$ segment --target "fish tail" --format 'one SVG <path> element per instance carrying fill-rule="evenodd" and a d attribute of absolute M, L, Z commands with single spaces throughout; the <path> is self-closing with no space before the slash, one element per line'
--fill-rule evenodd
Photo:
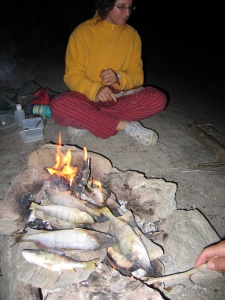
<path fill-rule="evenodd" d="M 39 207 L 39 205 L 35 202 L 31 202 L 29 209 L 33 210 L 37 210 Z"/>
<path fill-rule="evenodd" d="M 16 234 L 15 237 L 15 243 L 17 243 L 23 241 L 23 238 L 24 234 L 20 233 L 21 234 Z"/>
<path fill-rule="evenodd" d="M 97 210 L 93 210 L 91 211 L 95 216 L 100 217 L 102 216 L 102 213 L 96 209 Z"/>
<path fill-rule="evenodd" d="M 99 260 L 100 259 L 94 259 L 86 262 L 86 267 L 89 268 L 95 268 L 97 263 Z"/>

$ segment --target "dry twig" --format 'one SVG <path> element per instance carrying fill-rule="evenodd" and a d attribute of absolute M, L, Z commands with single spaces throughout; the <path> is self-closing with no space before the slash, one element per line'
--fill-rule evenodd
<path fill-rule="evenodd" d="M 187 271 L 179 273 L 169 275 L 160 277 L 150 277 L 146 282 L 145 280 L 145 284 L 149 285 L 153 285 L 153 284 L 162 282 L 170 280 L 178 279 L 187 277 L 191 278 L 191 276 L 199 271 L 200 271 L 207 268 L 207 264 L 203 264 L 195 268 L 193 268 Z"/>

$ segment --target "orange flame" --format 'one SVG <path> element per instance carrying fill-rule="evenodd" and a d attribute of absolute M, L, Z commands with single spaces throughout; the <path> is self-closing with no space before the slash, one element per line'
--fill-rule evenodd
<path fill-rule="evenodd" d="M 61 133 L 59 133 L 56 156 L 55 160 L 55 164 L 54 166 L 50 168 L 46 168 L 47 171 L 52 175 L 56 174 L 59 178 L 63 177 L 67 180 L 69 181 L 70 185 L 72 184 L 73 180 L 73 179 L 76 175 L 78 170 L 78 166 L 71 166 L 72 156 L 71 150 L 69 149 L 67 150 L 65 156 L 61 151 L 62 140 L 61 137 Z M 87 151 L 85 146 L 84 149 L 84 159 L 87 160 Z"/>
<path fill-rule="evenodd" d="M 100 203 L 103 203 L 104 202 L 102 190 L 102 184 L 98 181 L 92 178 L 92 186 L 93 184 L 98 188 L 99 192 L 99 199 Z"/>
<path fill-rule="evenodd" d="M 84 153 L 84 161 L 87 161 L 87 151 L 86 147 L 83 147 Z"/>
<path fill-rule="evenodd" d="M 92 178 L 92 184 L 96 185 L 100 190 L 101 192 L 102 190 L 102 184 L 98 181 Z"/>

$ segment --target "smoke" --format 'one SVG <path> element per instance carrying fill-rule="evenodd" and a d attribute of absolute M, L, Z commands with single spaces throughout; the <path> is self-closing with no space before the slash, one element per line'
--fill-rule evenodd
<path fill-rule="evenodd" d="M 21 51 L 22 49 L 17 42 L 13 39 L 11 35 L 5 31 L 1 30 L 0 33 L 0 41 L 1 39 L 0 48 L 0 87 L 8 87 L 17 88 L 26 81 L 33 80 L 34 76 L 33 65 L 31 58 Z"/>

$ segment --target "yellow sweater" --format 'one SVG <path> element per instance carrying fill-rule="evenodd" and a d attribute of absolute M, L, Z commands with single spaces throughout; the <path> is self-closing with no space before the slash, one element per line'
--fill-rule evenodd
<path fill-rule="evenodd" d="M 120 85 L 115 84 L 115 88 L 123 90 L 127 90 L 143 84 L 144 77 L 143 70 L 143 66 L 141 56 L 141 40 L 137 31 L 131 26 L 127 24 L 123 26 L 119 25 L 114 25 L 105 21 L 97 21 L 97 16 L 94 16 L 93 18 L 84 22 L 77 26 L 70 36 L 66 52 L 66 66 L 64 78 L 65 83 L 71 91 L 77 91 L 86 95 L 91 100 L 95 99 L 99 89 L 103 84 L 100 77 L 100 71 L 111 68 L 120 75 Z"/>

